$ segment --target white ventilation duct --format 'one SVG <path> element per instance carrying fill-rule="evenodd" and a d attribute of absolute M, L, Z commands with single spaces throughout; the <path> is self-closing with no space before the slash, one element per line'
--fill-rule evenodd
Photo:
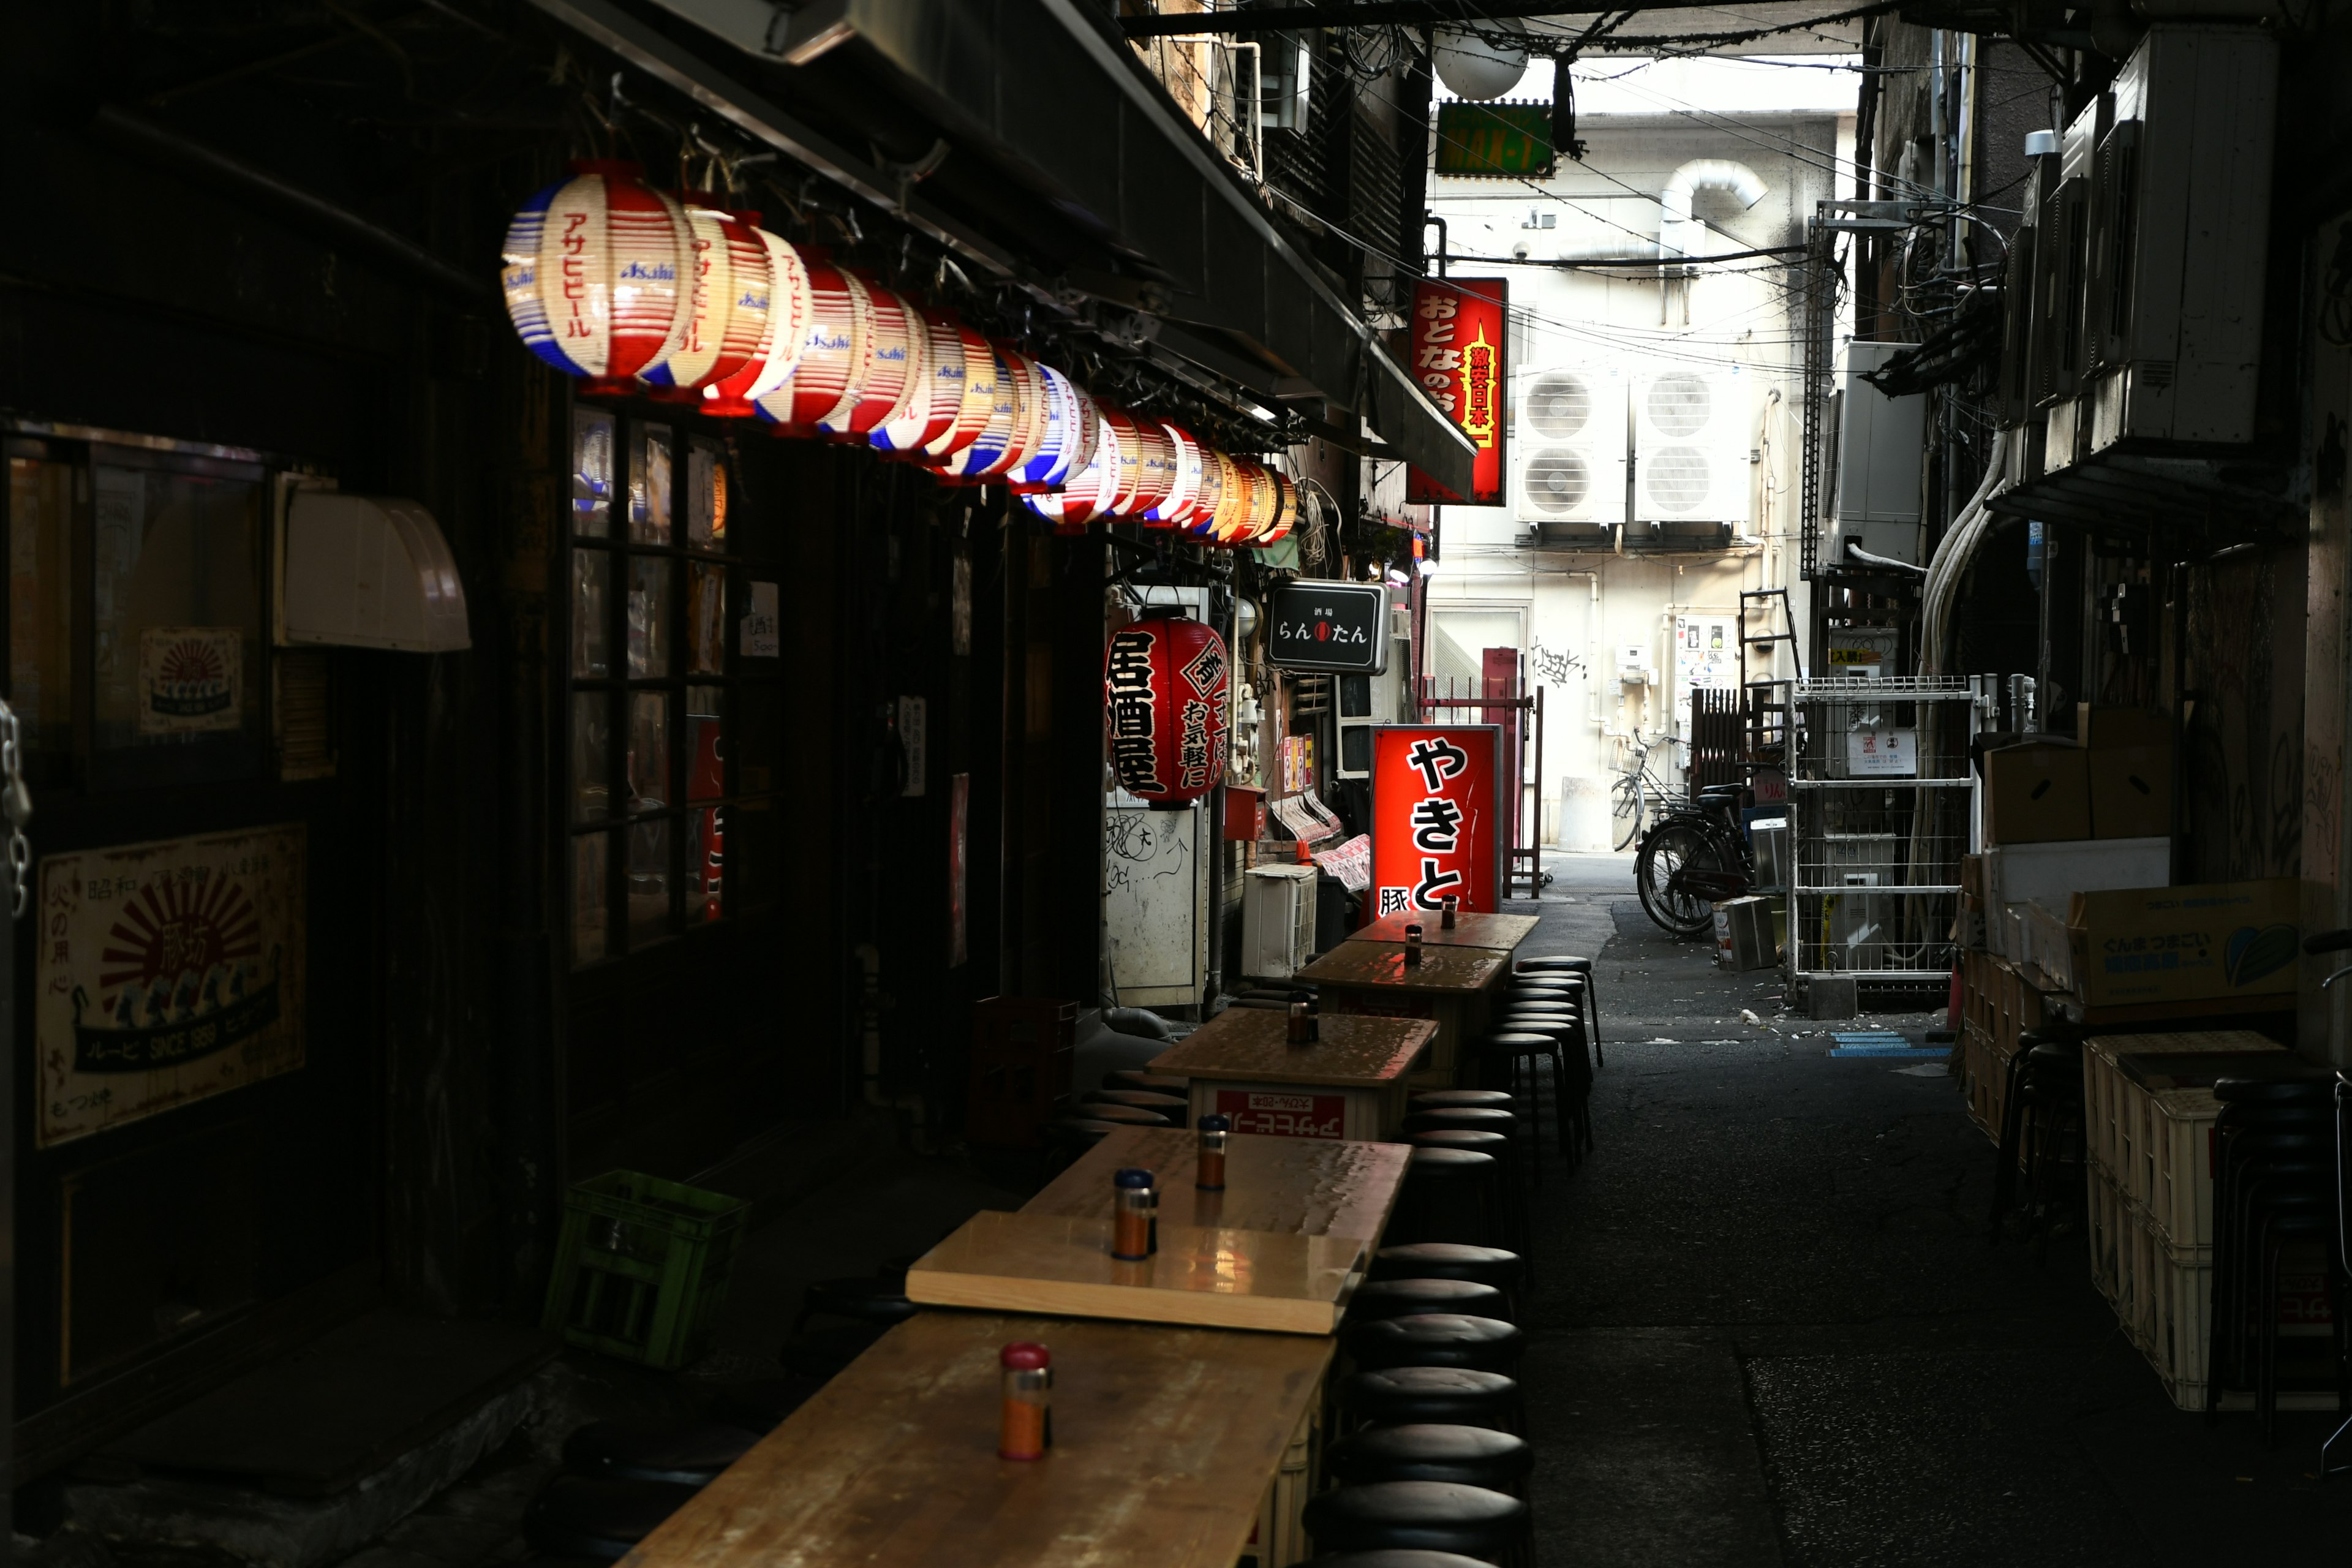
<path fill-rule="evenodd" d="M 1563 260 L 1593 260 L 1623 257 L 1668 260 L 1708 254 L 1706 224 L 1694 215 L 1694 199 L 1700 189 L 1729 192 L 1746 208 L 1753 208 L 1769 192 L 1769 186 L 1748 166 L 1731 160 L 1700 159 L 1685 163 L 1672 173 L 1660 194 L 1661 217 L 1659 239 L 1648 242 L 1632 237 L 1562 248 L 1558 255 Z"/>

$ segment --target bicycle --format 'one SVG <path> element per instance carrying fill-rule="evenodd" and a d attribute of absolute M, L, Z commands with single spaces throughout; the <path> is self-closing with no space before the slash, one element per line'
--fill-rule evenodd
<path fill-rule="evenodd" d="M 1672 935 L 1686 938 L 1704 933 L 1712 925 L 1713 904 L 1744 895 L 1755 882 L 1751 850 L 1733 815 L 1745 791 L 1738 785 L 1721 785 L 1702 790 L 1698 801 L 1676 803 L 1642 841 L 1635 867 L 1637 890 L 1646 915 Z"/>
<path fill-rule="evenodd" d="M 1669 809 L 1670 792 L 1657 777 L 1649 762 L 1650 753 L 1662 742 L 1659 739 L 1643 740 L 1638 728 L 1633 734 L 1633 761 L 1612 788 L 1612 825 L 1616 829 L 1614 848 L 1622 851 L 1640 838 L 1645 820 L 1661 819 Z"/>

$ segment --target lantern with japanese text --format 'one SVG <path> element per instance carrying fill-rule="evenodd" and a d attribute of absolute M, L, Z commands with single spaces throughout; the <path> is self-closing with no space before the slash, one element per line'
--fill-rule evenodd
<path fill-rule="evenodd" d="M 1089 523 L 1107 515 L 1118 482 L 1118 445 L 1107 413 L 1097 413 L 1097 435 L 1092 461 L 1068 479 L 1063 489 L 1022 493 L 1022 500 L 1031 511 L 1054 522 L 1056 535 L 1081 536 Z"/>
<path fill-rule="evenodd" d="M 688 236 L 683 258 L 685 328 L 673 350 L 638 373 L 638 377 L 658 399 L 700 403 L 704 387 L 736 374 L 747 365 L 765 337 L 772 289 L 770 254 L 751 226 L 712 205 L 713 198 L 706 193 L 685 193 L 682 208 Z"/>
<path fill-rule="evenodd" d="M 527 348 L 562 372 L 585 378 L 584 393 L 610 395 L 629 393 L 639 372 L 662 362 L 680 345 L 688 325 L 681 277 L 683 258 L 690 255 L 688 219 L 677 202 L 643 183 L 634 163 L 602 160 L 573 163 L 572 177 L 537 193 L 514 215 L 502 248 L 502 287 L 511 320 Z"/>
<path fill-rule="evenodd" d="M 919 395 L 928 395 L 929 327 L 912 302 L 872 279 L 853 279 L 866 292 L 871 323 L 864 355 L 840 404 L 817 423 L 827 435 L 865 439 L 876 429 L 904 414 Z"/>
<path fill-rule="evenodd" d="M 1097 436 L 1097 413 L 1093 399 L 1060 371 L 1042 364 L 1038 365 L 1046 385 L 1041 441 L 1036 451 L 1013 472 L 1011 488 L 1016 493 L 1059 489 L 1091 460 Z"/>
<path fill-rule="evenodd" d="M 1255 547 L 1270 547 L 1288 537 L 1297 523 L 1299 508 L 1299 494 L 1295 484 L 1279 470 L 1270 468 L 1266 471 L 1275 489 L 1272 522 L 1251 542 Z"/>
<path fill-rule="evenodd" d="M 818 421 L 827 418 L 851 395 L 853 381 L 863 363 L 873 322 L 869 297 L 861 282 L 830 265 L 822 250 L 812 247 L 802 251 L 811 292 L 811 310 L 792 377 L 755 402 L 761 416 L 775 422 L 780 435 L 817 435 Z"/>
<path fill-rule="evenodd" d="M 1202 491 L 1202 452 L 1199 441 L 1181 427 L 1162 420 L 1157 424 L 1168 445 L 1171 478 L 1160 500 L 1139 513 L 1147 529 L 1176 529 L 1190 525 Z"/>
<path fill-rule="evenodd" d="M 964 347 L 955 319 L 937 310 L 921 310 L 927 343 L 926 363 L 920 389 L 900 416 L 874 429 L 868 440 L 874 447 L 898 458 L 921 455 L 929 443 L 949 435 L 961 411 L 968 378 Z"/>
<path fill-rule="evenodd" d="M 1111 633 L 1105 666 L 1107 727 L 1112 763 L 1120 788 L 1156 807 L 1178 808 L 1199 799 L 1221 784 L 1226 768 L 1229 661 L 1223 642 L 1212 627 L 1169 612 L 1147 612 L 1143 617 Z"/>
<path fill-rule="evenodd" d="M 943 467 L 982 437 L 995 409 L 997 361 L 992 349 L 979 332 L 959 321 L 952 322 L 961 350 L 964 370 L 961 399 L 951 423 L 943 433 L 925 443 L 917 460 L 929 466 Z"/>
<path fill-rule="evenodd" d="M 704 412 L 730 417 L 750 417 L 758 414 L 757 402 L 784 384 L 794 373 L 811 319 L 813 301 L 807 269 L 796 248 L 774 234 L 759 226 L 758 212 L 738 212 L 735 216 L 750 227 L 767 256 L 769 293 L 759 345 L 748 361 L 733 374 L 714 380 L 704 388 Z"/>

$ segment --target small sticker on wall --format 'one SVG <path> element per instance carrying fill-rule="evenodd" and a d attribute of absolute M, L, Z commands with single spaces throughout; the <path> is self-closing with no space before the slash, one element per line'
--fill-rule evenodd
<path fill-rule="evenodd" d="M 781 658 L 781 636 L 778 584 L 756 582 L 749 584 L 750 601 L 748 613 L 742 617 L 740 651 L 743 658 Z"/>
<path fill-rule="evenodd" d="M 141 633 L 138 731 L 144 735 L 238 731 L 242 726 L 242 631 L 237 627 L 151 627 Z"/>

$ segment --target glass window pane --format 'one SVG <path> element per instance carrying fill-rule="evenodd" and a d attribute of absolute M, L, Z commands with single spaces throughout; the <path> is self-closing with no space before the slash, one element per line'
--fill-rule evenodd
<path fill-rule="evenodd" d="M 666 429 L 640 429 L 630 491 L 630 538 L 634 542 L 665 544 L 670 542 L 672 517 L 672 484 L 671 436 Z"/>
<path fill-rule="evenodd" d="M 261 740 L 262 655 L 259 583 L 260 563 L 259 486 L 254 482 L 100 464 L 94 466 L 96 573 L 93 612 L 97 687 L 96 744 L 102 749 L 196 743 L 225 735 Z"/>
<path fill-rule="evenodd" d="M 688 846 L 690 864 L 687 885 L 686 923 L 692 925 L 718 920 L 721 914 L 721 876 L 723 837 L 723 807 L 706 807 L 690 812 Z"/>
<path fill-rule="evenodd" d="M 688 689 L 688 799 L 692 800 L 717 799 L 727 794 L 723 742 L 724 689 L 693 685 Z"/>
<path fill-rule="evenodd" d="M 671 803 L 668 743 L 670 695 L 661 692 L 637 692 L 630 694 L 630 720 L 626 763 L 630 814 L 662 809 Z"/>
<path fill-rule="evenodd" d="M 696 548 L 720 549 L 726 544 L 729 490 L 724 450 L 715 442 L 697 437 L 689 443 L 688 498 L 688 540 Z"/>
<path fill-rule="evenodd" d="M 689 596 L 688 608 L 688 674 L 723 674 L 725 637 L 725 570 L 718 566 L 694 563 L 689 567 Z"/>
<path fill-rule="evenodd" d="M 572 647 L 571 672 L 574 678 L 593 679 L 610 676 L 608 602 L 613 557 L 601 550 L 576 550 L 572 552 L 573 574 L 571 636 Z"/>
<path fill-rule="evenodd" d="M 672 564 L 667 559 L 634 557 L 629 561 L 628 631 L 628 674 L 633 678 L 662 677 L 669 674 L 669 590 Z"/>
<path fill-rule="evenodd" d="M 614 488 L 614 416 L 600 410 L 574 409 L 572 429 L 572 509 L 574 535 L 604 539 L 608 534 Z"/>
<path fill-rule="evenodd" d="M 9 700 L 25 730 L 26 748 L 36 752 L 64 752 L 71 751 L 72 576 L 69 557 L 73 467 L 26 457 L 9 459 Z"/>
<path fill-rule="evenodd" d="M 601 961 L 608 951 L 608 875 L 611 833 L 593 833 L 572 838 L 571 901 L 572 962 L 575 967 Z"/>
<path fill-rule="evenodd" d="M 671 926 L 671 843 L 672 819 L 665 818 L 635 824 L 630 827 L 627 886 L 628 931 L 632 947 L 670 933 Z"/>
<path fill-rule="evenodd" d="M 610 811 L 609 772 L 609 697 L 604 691 L 575 693 L 572 701 L 572 793 L 574 820 L 591 820 L 605 816 Z"/>

